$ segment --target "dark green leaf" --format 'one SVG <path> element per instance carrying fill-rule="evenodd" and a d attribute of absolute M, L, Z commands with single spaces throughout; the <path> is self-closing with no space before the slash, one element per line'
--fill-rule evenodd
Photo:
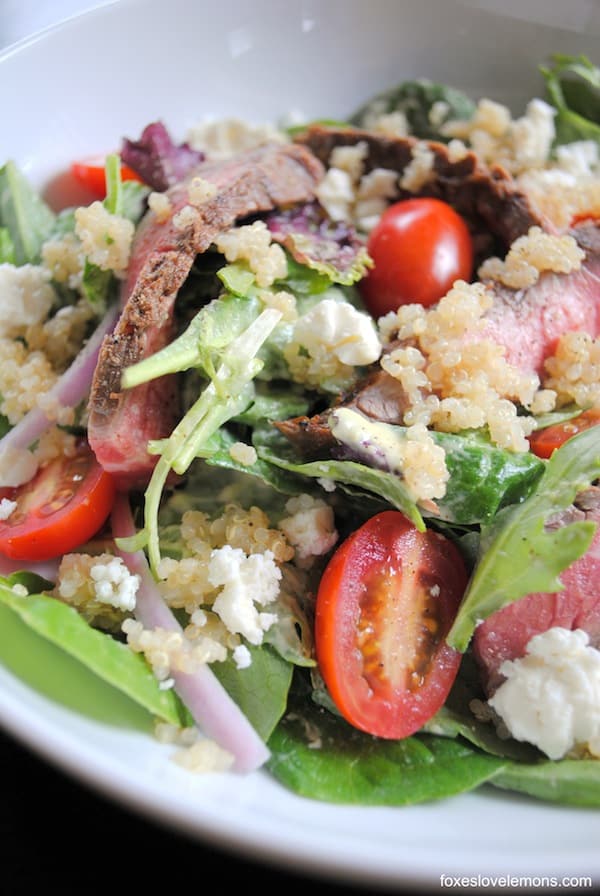
<path fill-rule="evenodd" d="M 473 789 L 495 777 L 505 764 L 505 760 L 485 754 L 460 741 L 423 735 L 414 736 L 403 740 L 382 740 L 360 732 L 326 710 L 307 703 L 293 706 L 275 730 L 268 743 L 272 753 L 268 766 L 277 779 L 301 796 L 339 804 L 403 806 L 446 798 Z"/>
<path fill-rule="evenodd" d="M 176 724 L 182 721 L 181 706 L 174 692 L 160 689 L 157 680 L 142 656 L 134 653 L 125 645 L 117 641 L 111 636 L 90 627 L 75 609 L 58 600 L 43 594 L 16 595 L 10 588 L 16 583 L 39 588 L 40 582 L 27 578 L 26 574 L 12 577 L 0 583 L 0 603 L 18 615 L 24 624 L 38 635 L 51 643 L 108 684 L 125 694 L 132 700 L 154 715 Z M 70 678 L 64 678 L 65 700 L 69 701 Z M 28 659 L 32 667 L 39 661 L 33 653 Z"/>
<path fill-rule="evenodd" d="M 256 647 L 249 646 L 252 659 L 251 665 L 243 669 L 238 669 L 232 660 L 212 664 L 211 669 L 261 737 L 267 741 L 285 711 L 292 675 L 293 667 L 268 646 Z"/>
<path fill-rule="evenodd" d="M 8 161 L 0 170 L 0 226 L 8 231 L 13 248 L 15 264 L 39 263 L 41 246 L 52 233 L 56 218 L 53 212 L 33 188 L 14 162 Z"/>
<path fill-rule="evenodd" d="M 441 132 L 441 125 L 450 120 L 470 120 L 475 112 L 475 104 L 466 94 L 451 87 L 424 79 L 414 81 L 407 81 L 372 98 L 357 111 L 351 118 L 352 123 L 360 127 L 372 127 L 374 117 L 395 112 L 402 112 L 406 117 L 412 134 L 420 139 L 447 140 Z M 443 111 L 440 115 L 432 115 L 433 106 L 441 103 L 445 105 L 435 107 Z"/>
<path fill-rule="evenodd" d="M 564 759 L 559 761 L 543 761 L 531 764 L 513 762 L 507 763 L 491 781 L 493 785 L 503 789 L 525 793 L 540 799 L 578 807 L 600 808 L 600 759 Z"/>

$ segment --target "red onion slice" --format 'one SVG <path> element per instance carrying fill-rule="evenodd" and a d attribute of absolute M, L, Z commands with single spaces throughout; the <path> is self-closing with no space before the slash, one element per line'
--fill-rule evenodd
<path fill-rule="evenodd" d="M 64 407 L 76 407 L 86 396 L 90 389 L 102 342 L 105 336 L 111 332 L 120 313 L 118 307 L 112 307 L 105 315 L 94 332 L 68 369 L 62 375 L 48 393 L 48 399 Z M 53 423 L 39 407 L 33 407 L 0 441 L 0 452 L 29 448 Z"/>
<path fill-rule="evenodd" d="M 234 769 L 241 772 L 251 772 L 263 765 L 270 755 L 269 750 L 235 702 L 218 680 L 207 664 L 192 673 L 173 672 L 174 687 L 203 733 L 212 739 L 234 756 Z M 159 592 L 143 551 L 129 553 L 118 551 L 119 555 L 132 573 L 140 575 L 141 582 L 137 595 L 135 615 L 145 628 L 159 627 L 168 630 L 182 632 L 181 626 L 164 601 Z M 124 494 L 119 494 L 116 499 L 112 515 L 113 537 L 129 537 L 136 534 L 128 500 Z"/>

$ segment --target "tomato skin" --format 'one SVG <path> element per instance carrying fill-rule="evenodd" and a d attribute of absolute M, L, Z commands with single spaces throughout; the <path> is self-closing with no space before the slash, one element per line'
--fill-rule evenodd
<path fill-rule="evenodd" d="M 430 530 L 421 533 L 399 511 L 385 511 L 373 517 L 346 539 L 333 555 L 322 577 L 317 595 L 315 618 L 315 643 L 318 666 L 331 696 L 339 711 L 351 725 L 378 737 L 393 739 L 404 738 L 418 730 L 445 702 L 461 663 L 461 654 L 449 647 L 445 641 L 467 584 L 467 572 L 460 553 L 448 539 Z"/>
<path fill-rule="evenodd" d="M 584 430 L 600 424 L 600 408 L 592 408 L 562 423 L 553 425 L 532 433 L 529 437 L 531 451 L 539 457 L 545 459 L 550 458 L 554 451 L 562 445 L 570 438 Z"/>
<path fill-rule="evenodd" d="M 32 480 L 16 488 L 3 489 L 0 496 L 16 502 L 17 506 L 5 521 L 0 522 L 0 553 L 12 559 L 31 561 L 48 560 L 68 552 L 87 541 L 98 532 L 110 513 L 116 491 L 113 479 L 99 464 L 86 442 L 81 441 L 73 458 L 57 457 L 39 469 Z"/>
<path fill-rule="evenodd" d="M 92 196 L 99 200 L 105 199 L 106 193 L 106 185 L 105 176 L 104 157 L 97 157 L 74 162 L 71 165 L 71 172 L 75 179 L 89 191 Z M 138 174 L 128 166 L 121 163 L 121 178 L 123 181 L 132 180 L 143 182 Z"/>
<path fill-rule="evenodd" d="M 368 309 L 375 318 L 382 316 L 404 304 L 415 303 L 428 307 L 441 299 L 457 279 L 470 280 L 473 267 L 473 248 L 471 236 L 463 218 L 447 203 L 433 198 L 415 198 L 392 204 L 383 214 L 369 236 L 367 249 L 375 265 L 360 283 L 361 295 Z"/>

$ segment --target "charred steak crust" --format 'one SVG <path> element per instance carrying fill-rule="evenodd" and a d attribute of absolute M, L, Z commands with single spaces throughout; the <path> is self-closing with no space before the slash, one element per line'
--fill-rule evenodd
<path fill-rule="evenodd" d="M 121 391 L 121 375 L 125 368 L 155 352 L 173 338 L 173 311 L 177 294 L 187 277 L 196 256 L 209 248 L 218 234 L 247 216 L 314 199 L 314 190 L 323 175 L 322 165 L 307 148 L 292 144 L 269 144 L 226 161 L 201 164 L 187 180 L 166 191 L 173 211 L 169 219 L 160 224 L 153 212 L 148 212 L 138 230 L 134 243 L 128 277 L 123 286 L 121 298 L 123 309 L 114 333 L 104 340 L 92 385 L 89 403 L 89 441 L 100 462 L 125 482 L 144 482 L 156 462 L 146 449 L 148 440 L 165 438 L 172 430 L 178 414 L 174 377 L 165 377 L 127 391 Z M 188 187 L 191 177 L 200 177 L 217 186 L 216 195 L 198 207 L 184 227 L 178 228 L 173 219 L 188 203 Z"/>
<path fill-rule="evenodd" d="M 418 191 L 418 195 L 442 199 L 455 208 L 467 221 L 476 237 L 490 232 L 507 247 L 516 239 L 535 225 L 547 228 L 547 224 L 534 208 L 526 195 L 518 188 L 510 174 L 499 165 L 488 167 L 481 163 L 475 153 L 468 151 L 461 159 L 452 160 L 447 146 L 441 142 L 419 140 L 412 137 L 392 137 L 354 128 L 336 128 L 314 125 L 296 136 L 296 142 L 306 146 L 327 166 L 333 149 L 340 146 L 353 146 L 362 141 L 368 146 L 363 168 L 366 174 L 378 167 L 395 171 L 401 176 L 413 159 L 413 151 L 416 146 L 425 144 L 434 154 L 433 175 Z M 398 200 L 417 194 L 399 188 Z"/>

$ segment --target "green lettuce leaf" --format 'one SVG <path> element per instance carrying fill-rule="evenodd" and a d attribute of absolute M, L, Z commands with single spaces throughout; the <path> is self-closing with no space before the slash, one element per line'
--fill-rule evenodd
<path fill-rule="evenodd" d="M 12 588 L 16 583 L 35 590 L 49 584 L 24 572 L 0 580 L 0 604 L 18 615 L 19 619 L 32 631 L 65 653 L 107 684 L 121 692 L 152 715 L 177 725 L 183 724 L 185 715 L 182 705 L 173 690 L 161 690 L 158 682 L 151 669 L 141 655 L 133 653 L 125 644 L 117 641 L 111 636 L 92 628 L 73 608 L 43 593 L 30 593 L 26 596 L 16 595 Z M 69 678 L 64 678 L 65 701 L 69 700 L 68 692 L 74 682 Z M 27 657 L 30 667 L 38 662 L 34 654 Z"/>
<path fill-rule="evenodd" d="M 439 140 L 444 141 L 448 139 L 441 132 L 442 125 L 450 120 L 470 120 L 475 112 L 475 103 L 464 93 L 454 88 L 424 79 L 413 81 L 406 81 L 395 87 L 378 94 L 358 109 L 351 118 L 352 125 L 367 128 L 371 127 L 375 118 L 396 112 L 402 112 L 406 117 L 412 134 L 420 139 Z M 435 106 L 438 114 L 431 113 Z"/>
<path fill-rule="evenodd" d="M 547 98 L 557 111 L 555 120 L 556 136 L 555 143 L 560 145 L 582 140 L 593 140 L 600 145 L 600 69 L 585 56 L 574 56 L 557 54 L 552 57 L 552 65 L 540 69 L 546 83 Z"/>
<path fill-rule="evenodd" d="M 490 782 L 496 787 L 515 792 L 521 792 L 539 799 L 582 808 L 600 808 L 600 761 L 596 759 L 565 759 L 557 761 L 542 761 L 534 763 L 511 762 L 506 764 Z"/>
<path fill-rule="evenodd" d="M 570 506 L 578 493 L 589 486 L 600 474 L 600 428 L 594 427 L 568 440 L 548 461 L 544 473 L 530 497 L 522 503 L 501 510 L 491 524 L 482 530 L 481 555 L 454 623 L 448 635 L 448 644 L 464 653 L 477 623 L 506 605 L 530 593 L 559 591 L 563 589 L 559 574 L 585 553 L 592 541 L 596 527 L 592 522 L 577 522 L 555 529 L 546 529 L 545 524 L 551 515 Z"/>
<path fill-rule="evenodd" d="M 293 667 L 274 650 L 267 646 L 256 647 L 247 645 L 253 661 L 247 668 L 238 669 L 232 659 L 211 664 L 211 669 L 263 740 L 267 741 L 286 709 L 288 694 L 292 678 Z"/>
<path fill-rule="evenodd" d="M 377 806 L 404 806 L 442 799 L 473 789 L 491 780 L 504 768 L 506 760 L 486 754 L 461 741 L 427 735 L 417 735 L 401 740 L 381 740 L 354 729 L 343 720 L 324 709 L 306 702 L 291 704 L 291 710 L 282 720 L 273 733 L 268 743 L 272 755 L 268 763 L 271 773 L 282 783 L 300 796 L 332 803 Z"/>
<path fill-rule="evenodd" d="M 42 245 L 52 233 L 55 224 L 56 216 L 35 190 L 14 162 L 8 161 L 0 170 L 0 227 L 4 229 L 8 235 L 3 237 L 4 251 L 8 245 L 8 238 L 12 247 L 13 263 L 20 266 L 27 263 L 38 264 L 41 258 L 40 253 Z"/>

